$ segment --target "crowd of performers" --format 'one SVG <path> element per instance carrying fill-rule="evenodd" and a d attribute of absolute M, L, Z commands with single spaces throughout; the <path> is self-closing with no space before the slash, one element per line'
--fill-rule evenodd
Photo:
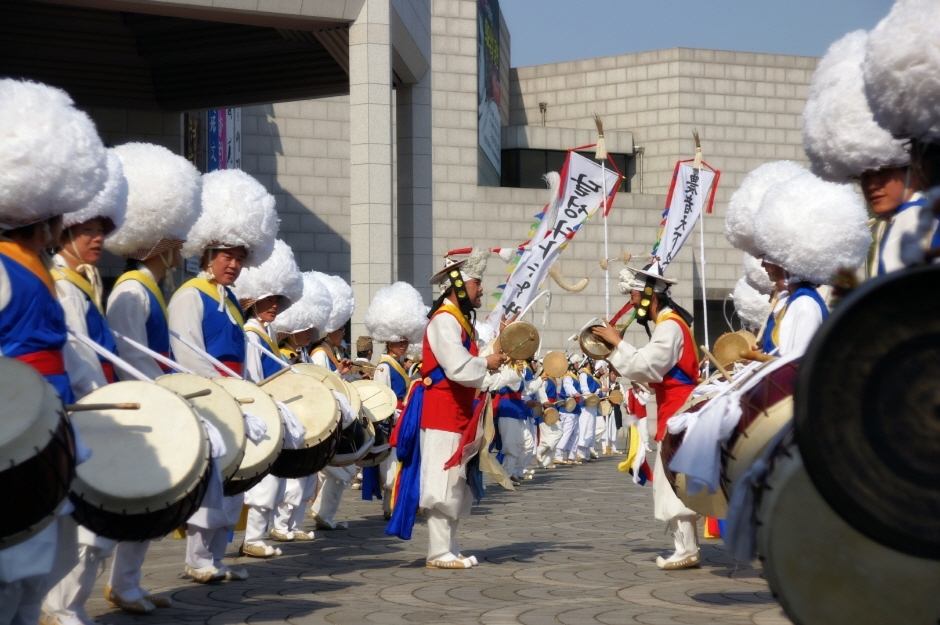
<path fill-rule="evenodd" d="M 235 526 L 243 524 L 242 557 L 267 558 L 281 553 L 276 543 L 315 540 L 303 524 L 308 514 L 321 532 L 346 528 L 336 517 L 344 490 L 356 482 L 365 499 L 381 498 L 389 535 L 409 539 L 419 511 L 427 523 L 429 568 L 468 569 L 480 563 L 458 545 L 458 525 L 482 495 L 484 471 L 509 488 L 525 485 L 535 470 L 578 465 L 617 451 L 620 429 L 633 423 L 622 468 L 631 470 L 637 483 L 652 481 L 655 515 L 674 536 L 674 553 L 656 558 L 657 567 L 670 570 L 701 566 L 697 521 L 703 515 L 728 517 L 726 540 L 735 556 L 748 561 L 768 543 L 768 518 L 755 522 L 770 498 L 753 495 L 769 482 L 787 486 L 774 467 L 794 456 L 789 428 L 795 370 L 834 306 L 858 277 L 875 280 L 930 260 L 937 245 L 936 189 L 940 183 L 940 86 L 937 48 L 940 14 L 925 0 L 902 0 L 872 33 L 854 32 L 833 44 L 814 75 L 804 114 L 804 143 L 812 171 L 788 160 L 762 164 L 746 176 L 728 204 L 724 234 L 746 257 L 734 297 L 737 315 L 753 333 L 731 358 L 710 357 L 718 372 L 710 376 L 691 332 L 692 316 L 673 301 L 658 262 L 621 272 L 620 292 L 630 298 L 650 341 L 637 347 L 606 321 L 588 330 L 611 350 L 603 360 L 575 356 L 559 361 L 510 360 L 494 339 L 517 320 L 504 318 L 496 329 L 477 319 L 489 251 L 449 259 L 431 281 L 437 290 L 430 309 L 414 286 L 399 282 L 377 291 L 364 319 L 367 332 L 346 355 L 345 328 L 356 306 L 351 287 L 337 276 L 299 270 L 292 251 L 278 236 L 274 197 L 244 171 L 223 170 L 201 175 L 190 162 L 157 145 L 133 143 L 106 149 L 90 119 L 59 89 L 26 81 L 0 80 L 0 358 L 4 420 L 12 424 L 0 442 L 1 481 L 24 510 L 12 513 L 0 539 L 0 623 L 91 623 L 84 609 L 104 559 L 111 559 L 106 599 L 120 610 L 147 614 L 172 603 L 142 587 L 141 570 L 150 543 L 175 530 L 186 534 L 185 575 L 199 584 L 244 580 L 248 571 L 224 559 Z M 12 480 L 11 472 L 36 458 L 64 470 L 59 484 Z M 125 270 L 107 297 L 96 267 L 105 249 L 127 260 Z M 789 614 L 800 622 L 817 622 L 791 597 L 766 551 L 768 574 Z M 199 259 L 199 274 L 176 288 L 172 281 L 182 257 Z M 773 379 L 777 396 L 754 409 L 753 390 Z M 26 396 L 29 389 L 55 389 L 53 406 Z M 646 404 L 656 405 L 655 443 L 647 437 Z M 857 613 L 870 617 L 880 607 L 856 593 Z M 63 494 L 44 508 L 32 501 L 47 487 Z M 848 559 L 835 545 L 823 545 L 821 558 Z M 852 562 L 845 575 L 858 575 L 865 563 Z M 930 601 L 917 594 L 910 610 Z M 374 365 L 374 345 L 386 348 Z M 645 456 L 656 456 L 651 476 Z M 775 409 L 790 399 L 789 413 Z"/>

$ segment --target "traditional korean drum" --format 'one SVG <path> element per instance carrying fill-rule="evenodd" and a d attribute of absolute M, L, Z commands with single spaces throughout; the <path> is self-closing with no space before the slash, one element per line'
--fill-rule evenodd
<path fill-rule="evenodd" d="M 567 413 L 573 413 L 577 408 L 577 400 L 573 397 L 568 397 L 562 402 L 562 406 L 563 410 Z"/>
<path fill-rule="evenodd" d="M 608 416 L 612 411 L 612 405 L 610 399 L 604 398 L 599 401 L 598 407 L 598 413 L 602 416 Z"/>
<path fill-rule="evenodd" d="M 236 473 L 245 454 L 247 440 L 241 407 L 234 397 L 213 380 L 194 374 L 176 373 L 162 376 L 154 380 L 158 385 L 173 391 L 182 396 L 208 391 L 210 393 L 188 399 L 198 415 L 204 418 L 217 428 L 221 434 L 226 447 L 226 453 L 223 457 L 216 459 L 224 483 L 228 482 Z"/>
<path fill-rule="evenodd" d="M 596 407 L 601 403 L 601 398 L 596 394 L 590 394 L 585 396 L 584 397 L 584 402 L 587 407 L 592 408 Z"/>
<path fill-rule="evenodd" d="M 786 362 L 779 360 L 770 361 L 757 368 L 749 379 L 740 386 L 746 390 L 741 399 L 742 415 L 729 440 L 722 445 L 721 460 L 722 465 L 720 482 L 726 497 L 731 498 L 735 484 L 748 470 L 757 458 L 761 456 L 770 442 L 793 417 L 793 394 L 798 374 L 800 360 Z"/>
<path fill-rule="evenodd" d="M 563 352 L 554 351 L 546 354 L 543 360 L 543 370 L 546 375 L 554 379 L 562 377 L 568 369 L 568 361 Z"/>
<path fill-rule="evenodd" d="M 368 453 L 355 463 L 363 467 L 377 465 L 384 461 L 391 453 L 390 439 L 393 422 L 392 417 L 397 406 L 397 397 L 389 386 L 370 380 L 360 380 L 352 383 L 362 401 L 362 412 L 369 420 L 374 428 L 375 440 Z"/>
<path fill-rule="evenodd" d="M 342 432 L 339 408 L 330 388 L 310 375 L 287 373 L 267 381 L 261 388 L 272 396 L 274 400 L 288 405 L 306 431 L 301 449 L 283 448 L 271 470 L 271 474 L 284 478 L 298 478 L 312 475 L 327 466 L 336 452 Z"/>
<path fill-rule="evenodd" d="M 330 466 L 339 467 L 349 466 L 364 458 L 369 452 L 375 441 L 375 429 L 367 417 L 361 416 L 342 429 L 340 441 L 336 453 L 330 461 Z"/>
<path fill-rule="evenodd" d="M 542 419 L 545 424 L 550 427 L 556 424 L 560 418 L 559 411 L 553 406 L 548 406 L 543 408 L 542 415 Z"/>
<path fill-rule="evenodd" d="M 624 393 L 619 389 L 615 389 L 610 392 L 609 398 L 611 402 L 615 405 L 619 405 L 623 403 L 624 399 Z"/>
<path fill-rule="evenodd" d="M 235 378 L 225 377 L 212 380 L 239 401 L 243 411 L 249 412 L 262 420 L 268 429 L 260 442 L 246 441 L 245 454 L 237 470 L 224 485 L 224 495 L 229 496 L 245 492 L 261 481 L 271 470 L 284 445 L 285 428 L 276 404 L 269 394 L 252 382 Z"/>
<path fill-rule="evenodd" d="M 310 376 L 326 385 L 330 389 L 339 393 L 346 397 L 355 413 L 358 414 L 361 409 L 361 401 L 357 394 L 352 387 L 333 372 L 326 368 L 318 365 L 307 363 L 303 363 L 292 366 L 292 370 L 296 373 Z"/>
<path fill-rule="evenodd" d="M 200 506 L 210 478 L 210 446 L 205 428 L 191 404 L 175 392 L 148 382 L 128 381 L 110 384 L 93 391 L 81 400 L 79 404 L 137 403 L 141 408 L 134 410 L 108 409 L 73 412 L 72 421 L 83 441 L 93 452 L 91 459 L 79 465 L 71 489 L 70 498 L 75 507 L 73 517 L 81 524 L 101 536 L 120 541 L 138 541 L 160 537 L 181 526 Z"/>
<path fill-rule="evenodd" d="M 75 450 L 73 433 L 55 389 L 33 368 L 14 359 L 0 357 L 0 468 L 0 501 L 9 502 L 0 518 L 0 549 L 12 546 L 37 534 L 50 524 L 67 500 L 70 485 L 75 475 Z"/>
<path fill-rule="evenodd" d="M 769 470 L 756 495 L 756 547 L 769 585 L 788 617 L 798 625 L 880 625 L 884 623 L 936 623 L 940 610 L 940 595 L 937 591 L 937 582 L 940 578 L 940 561 L 908 555 L 872 540 L 849 525 L 825 502 L 810 479 L 791 434 L 784 438 L 770 457 Z"/>
<path fill-rule="evenodd" d="M 681 446 L 685 435 L 685 431 L 675 434 L 669 433 L 668 428 L 661 442 L 661 456 L 664 474 L 677 496 L 688 508 L 705 516 L 720 519 L 724 519 L 727 513 L 727 499 L 724 493 L 720 490 L 713 494 L 703 491 L 692 495 L 688 495 L 686 476 L 671 470 L 669 464 Z M 696 413 L 702 410 L 717 393 L 710 393 L 690 399 L 676 414 Z"/>

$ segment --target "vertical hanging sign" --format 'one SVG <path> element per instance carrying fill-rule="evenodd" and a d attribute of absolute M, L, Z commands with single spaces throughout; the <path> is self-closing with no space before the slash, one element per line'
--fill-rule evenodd
<path fill-rule="evenodd" d="M 499 176 L 501 169 L 501 115 L 500 111 L 501 101 L 500 60 L 500 16 L 498 0 L 478 0 L 478 145 Z"/>
<path fill-rule="evenodd" d="M 207 171 L 214 171 L 220 169 L 241 169 L 241 108 L 230 108 L 228 109 L 212 109 L 207 112 Z"/>

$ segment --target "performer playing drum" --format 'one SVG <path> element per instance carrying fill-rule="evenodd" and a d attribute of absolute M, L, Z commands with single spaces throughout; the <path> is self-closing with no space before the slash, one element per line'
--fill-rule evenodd
<path fill-rule="evenodd" d="M 662 277 L 660 267 L 656 263 L 642 270 L 626 268 L 621 273 L 620 291 L 630 294 L 640 322 L 649 332 L 648 323 L 655 322 L 655 329 L 650 336 L 650 341 L 644 348 L 637 348 L 623 341 L 616 329 L 606 324 L 593 328 L 593 334 L 616 348 L 608 357 L 611 366 L 628 379 L 649 384 L 656 394 L 657 404 L 657 441 L 661 441 L 665 433 L 667 420 L 685 403 L 695 386 L 698 375 L 698 354 L 690 328 L 692 316 L 673 302 L 668 290 L 676 281 Z M 675 541 L 675 552 L 667 558 L 657 557 L 657 567 L 664 569 L 677 569 L 700 566 L 700 558 L 696 522 L 698 515 L 683 504 L 672 490 L 664 475 L 661 457 L 658 455 L 653 480 L 655 517 L 667 523 Z"/>
<path fill-rule="evenodd" d="M 366 330 L 375 342 L 385 342 L 385 352 L 380 358 L 374 373 L 374 380 L 391 388 L 397 399 L 396 411 L 389 424 L 393 427 L 402 409 L 411 382 L 402 362 L 410 343 L 421 343 L 427 321 L 428 308 L 424 303 L 422 297 L 414 287 L 404 282 L 397 282 L 378 291 L 368 309 L 365 319 Z M 377 467 L 364 467 L 363 472 L 362 498 L 371 500 L 375 493 L 383 500 L 383 510 L 386 521 L 391 518 L 392 492 L 394 483 L 398 473 L 398 461 L 393 447 L 389 456 Z"/>
<path fill-rule="evenodd" d="M 203 211 L 190 232 L 183 250 L 184 255 L 200 257 L 201 275 L 181 286 L 168 306 L 172 351 L 178 361 L 189 369 L 205 377 L 216 378 L 227 374 L 212 364 L 207 355 L 221 362 L 229 370 L 240 375 L 243 370 L 246 346 L 241 309 L 231 289 L 246 263 L 256 265 L 267 259 L 273 249 L 278 222 L 274 207 L 274 198 L 252 177 L 239 170 L 219 170 L 204 176 L 201 195 Z M 222 564 L 229 533 L 237 521 L 241 511 L 243 495 L 222 498 L 221 476 L 212 480 L 202 506 L 188 522 L 187 537 L 186 574 L 201 584 L 226 579 L 245 580 L 248 574 L 244 569 L 232 569 Z"/>
<path fill-rule="evenodd" d="M 554 464 L 564 466 L 582 464 L 576 459 L 577 453 L 577 443 L 579 435 L 579 418 L 582 401 L 577 372 L 581 357 L 571 356 L 568 363 L 568 370 L 561 378 L 558 387 L 558 398 L 561 403 L 559 410 L 559 424 L 562 434 L 555 451 Z M 574 406 L 569 409 L 567 400 L 573 400 Z"/>

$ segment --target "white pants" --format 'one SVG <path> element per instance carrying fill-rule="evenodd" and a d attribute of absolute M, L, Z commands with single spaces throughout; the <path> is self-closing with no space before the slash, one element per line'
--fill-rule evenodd
<path fill-rule="evenodd" d="M 46 575 L 37 575 L 22 578 L 12 582 L 0 582 L 0 625 L 35 625 L 39 620 L 43 596 Z"/>
<path fill-rule="evenodd" d="M 636 427 L 637 427 L 641 443 L 645 446 L 646 449 L 650 449 L 650 436 L 648 424 L 648 417 L 643 417 L 637 421 Z"/>
<path fill-rule="evenodd" d="M 141 586 L 141 570 L 150 544 L 150 540 L 139 542 L 121 542 L 116 546 L 111 566 L 109 583 L 113 590 L 123 599 L 127 601 L 136 601 L 146 595 Z"/>
<path fill-rule="evenodd" d="M 536 452 L 536 460 L 539 466 L 544 468 L 551 465 L 556 451 L 556 448 L 562 436 L 562 430 L 558 423 L 551 426 L 542 423 L 538 425 L 539 431 L 539 443 Z"/>
<path fill-rule="evenodd" d="M 302 531 L 302 525 L 306 509 L 305 503 L 314 497 L 318 487 L 318 474 L 295 479 L 287 479 L 283 500 L 279 503 L 274 512 L 272 525 L 278 531 L 284 533 L 296 531 Z"/>
<path fill-rule="evenodd" d="M 675 493 L 665 476 L 661 454 L 657 452 L 653 480 L 654 514 L 656 519 L 667 523 L 668 530 L 673 534 L 675 546 L 675 553 L 672 557 L 680 559 L 697 553 L 699 548 L 696 521 L 699 515 L 685 506 Z"/>
<path fill-rule="evenodd" d="M 331 525 L 336 525 L 335 517 L 341 502 L 343 492 L 355 477 L 357 473 L 357 467 L 353 465 L 348 467 L 328 467 L 320 472 L 320 489 L 311 509 L 321 520 Z"/>
<path fill-rule="evenodd" d="M 582 457 L 589 458 L 595 445 L 595 436 L 597 415 L 590 409 L 585 408 L 579 416 L 578 452 Z"/>
<path fill-rule="evenodd" d="M 672 520 L 668 525 L 668 531 L 673 533 L 675 552 L 671 558 L 677 559 L 681 559 L 698 553 L 699 549 L 698 535 L 696 521 L 696 517 L 687 518 L 687 517 Z"/>
<path fill-rule="evenodd" d="M 60 541 L 59 549 L 68 551 L 77 550 L 77 560 L 70 560 L 75 564 L 66 570 L 53 570 L 52 577 L 62 577 L 48 592 L 42 602 L 45 610 L 63 619 L 88 619 L 84 606 L 91 594 L 98 575 L 98 569 L 113 552 L 116 542 L 96 535 L 82 526 L 78 526 L 75 536 L 76 542 L 71 544 L 64 540 Z M 71 517 L 60 517 L 59 524 L 76 523 Z M 56 567 L 69 565 L 68 559 L 57 560 Z"/>
<path fill-rule="evenodd" d="M 0 623 L 16 625 L 35 625 L 39 618 L 43 598 L 50 586 L 56 582 L 49 579 L 53 570 L 57 555 L 56 550 L 60 540 L 60 522 L 57 518 L 48 527 L 29 539 L 17 545 L 0 550 Z M 75 527 L 73 523 L 68 526 L 73 536 L 69 542 L 75 550 Z"/>
<path fill-rule="evenodd" d="M 560 461 L 567 459 L 574 460 L 576 456 L 577 443 L 578 439 L 579 431 L 578 415 L 570 413 L 560 412 L 558 424 L 562 432 L 561 437 L 556 447 L 555 455 L 555 459 Z"/>
<path fill-rule="evenodd" d="M 502 442 L 503 461 L 502 465 L 507 474 L 511 477 L 522 477 L 530 453 L 534 446 L 532 435 L 525 420 L 504 417 L 498 420 L 499 429 Z"/>
<path fill-rule="evenodd" d="M 596 438 L 599 439 L 603 451 L 607 451 L 608 446 L 612 451 L 616 451 L 617 431 L 615 418 L 613 412 L 605 416 L 597 416 Z"/>
<path fill-rule="evenodd" d="M 457 539 L 457 529 L 460 521 L 452 518 L 434 508 L 425 512 L 429 535 L 429 542 L 427 560 L 430 561 L 440 559 L 450 560 L 456 558 L 460 553 L 459 545 Z"/>
<path fill-rule="evenodd" d="M 393 447 L 390 454 L 379 466 L 380 472 L 380 478 L 384 486 L 383 501 L 383 512 L 390 513 L 392 509 L 392 495 L 396 478 L 399 470 L 396 451 Z"/>
<path fill-rule="evenodd" d="M 221 567 L 228 543 L 229 534 L 237 523 L 241 513 L 244 498 L 242 494 L 231 497 L 223 497 L 223 511 L 228 524 L 217 528 L 203 528 L 190 522 L 187 526 L 187 546 L 185 562 L 194 569 L 200 569 L 210 566 L 217 568 Z"/>

